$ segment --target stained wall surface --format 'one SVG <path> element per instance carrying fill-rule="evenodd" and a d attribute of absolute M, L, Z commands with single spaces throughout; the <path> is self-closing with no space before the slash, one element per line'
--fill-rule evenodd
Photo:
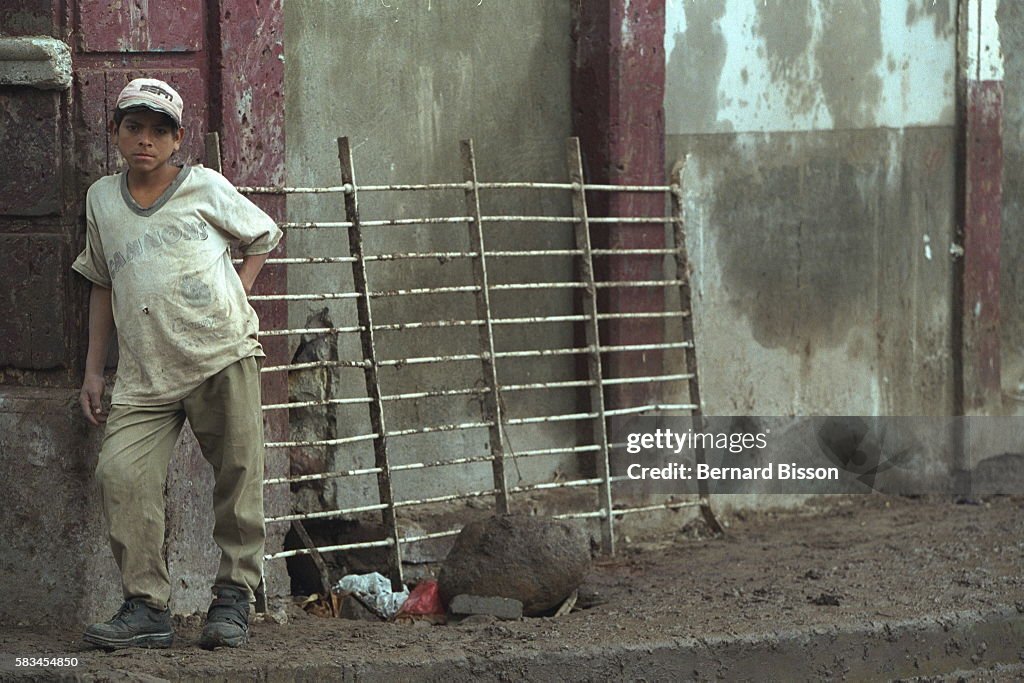
<path fill-rule="evenodd" d="M 287 179 L 289 185 L 339 185 L 338 135 L 351 138 L 357 181 L 363 184 L 457 182 L 464 179 L 458 141 L 473 137 L 481 180 L 565 180 L 564 141 L 571 133 L 569 86 L 571 45 L 570 3 L 529 0 L 513 3 L 470 0 L 362 2 L 295 0 L 285 4 Z M 371 290 L 473 284 L 468 259 L 430 259 L 369 265 Z M 471 326 L 377 333 L 379 358 L 478 353 L 478 332 Z M 488 454 L 486 428 L 390 439 L 392 463 L 422 462 Z M 469 227 L 462 223 L 428 227 L 367 229 L 366 252 L 467 251 Z M 479 361 L 386 368 L 380 377 L 384 394 L 481 386 Z M 473 294 L 462 293 L 374 299 L 374 323 L 475 318 Z M 461 190 L 429 194 L 359 194 L 361 219 L 467 215 Z M 479 397 L 468 396 L 387 404 L 388 430 L 480 421 Z M 491 487 L 490 466 L 483 462 L 477 468 L 442 468 L 394 476 L 397 497 L 416 498 Z M 489 249 L 568 248 L 572 245 L 571 225 L 487 224 L 485 236 Z M 293 438 L 342 438 L 370 432 L 365 405 L 341 406 L 324 417 L 292 411 Z M 361 370 L 292 376 L 294 398 L 300 399 L 366 396 Z M 519 213 L 545 215 L 571 212 L 569 193 L 482 195 L 483 214 Z M 353 291 L 350 264 L 290 266 L 289 292 Z M 572 309 L 571 292 L 548 291 L 528 298 L 519 293 L 496 294 L 493 303 L 503 316 L 569 313 Z M 496 333 L 499 350 L 573 346 L 571 328 L 501 326 Z M 317 500 L 300 498 L 297 505 L 309 507 L 376 503 L 376 478 L 365 476 L 331 480 Z M 373 466 L 372 444 L 368 441 L 327 450 L 307 449 L 299 458 L 309 471 Z M 345 230 L 295 231 L 288 234 L 289 256 L 343 256 L 349 254 Z M 514 263 L 493 261 L 488 265 L 491 282 L 572 279 L 571 259 L 554 259 L 525 272 Z M 570 356 L 535 365 L 533 370 L 514 360 L 499 366 L 499 382 L 570 379 L 575 370 Z M 576 393 L 570 392 L 508 396 L 508 408 L 519 416 L 575 412 Z M 508 431 L 508 439 L 515 450 L 575 444 L 575 425 L 562 425 Z M 357 324 L 353 302 L 292 302 L 289 326 L 300 327 L 324 307 L 335 327 Z M 289 220 L 343 221 L 342 197 L 289 198 Z M 522 462 L 510 472 L 509 485 L 536 480 L 573 464 L 542 458 Z M 340 334 L 337 355 L 344 360 L 362 357 L 357 336 Z M 319 355 L 335 353 L 321 342 Z"/>
<path fill-rule="evenodd" d="M 694 308 L 703 396 L 708 414 L 800 415 L 951 414 L 953 407 L 952 325 L 953 265 L 950 248 L 955 226 L 955 155 L 956 6 L 954 0 L 752 2 L 748 0 L 669 1 L 666 37 L 667 79 L 665 96 L 668 160 L 681 162 L 689 246 L 695 275 Z"/>
<path fill-rule="evenodd" d="M 1009 412 L 1024 413 L 1024 126 L 1024 12 L 1024 4 L 1006 0 L 999 4 L 997 15 L 1005 72 L 1004 81 L 1003 156 L 1004 163 L 1001 262 L 1001 324 L 1002 376 L 1003 399 Z"/>

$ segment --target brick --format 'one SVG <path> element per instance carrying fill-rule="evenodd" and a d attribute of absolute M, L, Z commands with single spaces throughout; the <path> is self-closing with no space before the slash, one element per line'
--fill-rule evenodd
<path fill-rule="evenodd" d="M 508 620 L 520 619 L 523 614 L 523 604 L 518 600 L 499 597 L 492 597 L 461 594 L 453 598 L 449 606 L 449 612 L 455 616 L 488 615 L 501 619 Z"/>

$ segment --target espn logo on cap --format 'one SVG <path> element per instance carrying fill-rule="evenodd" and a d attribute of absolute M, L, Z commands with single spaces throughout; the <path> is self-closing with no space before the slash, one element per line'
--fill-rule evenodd
<path fill-rule="evenodd" d="M 138 78 L 128 83 L 119 95 L 116 101 L 116 109 L 127 109 L 132 107 L 141 106 L 166 114 L 172 118 L 176 124 L 180 126 L 183 112 L 183 101 L 179 94 L 167 83 L 158 79 Z"/>

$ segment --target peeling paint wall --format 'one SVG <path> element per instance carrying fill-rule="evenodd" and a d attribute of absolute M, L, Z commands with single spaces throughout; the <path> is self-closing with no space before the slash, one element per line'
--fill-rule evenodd
<path fill-rule="evenodd" d="M 955 132 L 956 6 L 954 0 L 709 0 L 668 1 L 666 115 L 668 165 L 683 158 L 687 232 L 695 276 L 694 307 L 703 396 L 708 414 L 949 414 L 953 409 L 952 323 L 953 263 L 949 253 L 955 226 Z"/>
<path fill-rule="evenodd" d="M 571 46 L 569 3 L 534 0 L 507 3 L 484 0 L 359 2 L 291 0 L 285 4 L 287 184 L 337 185 L 340 176 L 336 137 L 351 137 L 357 181 L 370 184 L 462 181 L 459 139 L 473 137 L 481 180 L 565 180 L 564 141 L 571 133 L 569 85 Z M 373 289 L 472 284 L 469 260 L 424 260 L 369 264 L 369 280 Z M 477 352 L 477 330 L 465 327 L 377 333 L 380 358 Z M 362 194 L 359 198 L 362 219 L 465 215 L 463 192 Z M 488 453 L 486 428 L 389 439 L 393 463 L 432 461 Z M 482 376 L 479 362 L 382 368 L 380 375 L 384 393 L 474 387 Z M 368 230 L 366 252 L 461 251 L 469 246 L 468 225 Z M 476 317 L 471 293 L 374 299 L 374 323 Z M 475 396 L 388 403 L 386 416 L 391 430 L 480 420 L 480 406 Z M 491 467 L 483 463 L 471 468 L 435 468 L 426 472 L 400 472 L 393 479 L 397 498 L 423 497 L 490 487 Z M 484 234 L 490 248 L 571 248 L 572 232 L 563 225 L 490 224 Z M 495 330 L 498 350 L 573 346 L 571 328 L 501 326 Z M 290 266 L 290 292 L 352 291 L 350 265 Z M 481 198 L 484 214 L 571 212 L 567 193 L 524 193 L 497 201 L 486 193 Z M 524 306 L 522 293 L 493 292 L 492 304 L 508 315 L 564 314 L 572 311 L 571 292 L 555 291 Z M 523 392 L 507 397 L 508 409 L 522 416 L 576 411 L 576 395 L 572 392 Z M 294 231 L 288 235 L 289 255 L 348 255 L 345 231 Z M 571 357 L 536 364 L 531 376 L 522 362 L 510 360 L 499 365 L 499 380 L 510 383 L 570 378 L 575 371 Z M 341 505 L 377 502 L 376 479 L 369 476 L 330 479 L 323 496 Z M 575 444 L 574 424 L 508 431 L 514 450 Z M 289 198 L 289 220 L 343 220 L 342 200 L 338 197 Z M 510 486 L 575 466 L 555 458 L 533 458 L 508 466 Z M 370 433 L 365 406 L 341 406 L 330 423 L 339 437 Z M 372 444 L 365 442 L 333 450 L 330 469 L 364 467 L 373 464 Z M 340 370 L 332 383 L 335 398 L 365 395 L 361 370 Z M 487 264 L 492 283 L 525 280 L 508 259 Z M 355 325 L 355 304 L 331 301 L 329 315 L 336 325 Z M 300 327 L 323 302 L 297 302 L 290 307 L 290 327 Z M 569 258 L 550 263 L 542 277 L 552 281 L 573 277 Z M 351 360 L 361 355 L 356 335 L 341 336 L 338 357 Z M 297 380 L 293 392 L 304 394 L 310 389 Z"/>
<path fill-rule="evenodd" d="M 892 2 L 844 0 L 669 0 L 665 44 L 668 66 L 666 89 L 666 125 L 669 135 L 728 132 L 834 130 L 853 128 L 894 128 L 953 125 L 955 77 L 955 0 L 900 0 Z"/>

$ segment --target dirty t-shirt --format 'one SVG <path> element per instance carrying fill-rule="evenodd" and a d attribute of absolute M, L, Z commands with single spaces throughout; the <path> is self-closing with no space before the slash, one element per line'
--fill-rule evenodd
<path fill-rule="evenodd" d="M 258 339 L 258 320 L 230 259 L 230 247 L 237 244 L 245 255 L 267 253 L 275 247 L 282 235 L 274 220 L 241 194 L 221 174 L 201 166 L 183 166 L 174 181 L 152 207 L 143 210 L 130 195 L 125 172 L 99 179 L 88 190 L 86 247 L 73 264 L 73 269 L 97 285 L 112 289 L 112 306 L 120 349 L 113 403 L 132 405 L 159 405 L 181 399 L 205 380 L 243 357 L 264 355 Z"/>

